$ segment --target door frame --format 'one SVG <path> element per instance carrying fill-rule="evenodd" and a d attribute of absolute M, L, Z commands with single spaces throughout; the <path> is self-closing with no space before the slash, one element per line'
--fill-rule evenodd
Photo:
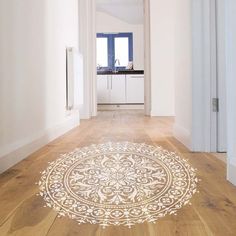
<path fill-rule="evenodd" d="M 144 64 L 145 62 L 144 69 L 144 107 L 146 117 L 151 115 L 151 68 L 151 45 L 150 34 L 151 36 L 150 29 L 150 0 L 143 0 L 144 10 Z"/>
<path fill-rule="evenodd" d="M 79 11 L 79 15 L 78 19 L 79 23 L 79 50 L 83 57 L 83 66 L 84 96 L 84 102 L 80 109 L 80 115 L 81 119 L 89 119 L 93 116 L 96 116 L 97 112 L 95 105 L 97 102 L 96 89 L 97 85 L 96 76 L 96 57 L 94 56 L 96 53 L 96 42 L 95 38 L 96 32 L 96 0 L 78 0 Z"/>
<path fill-rule="evenodd" d="M 192 151 L 199 152 L 217 152 L 217 125 L 218 113 L 213 111 L 213 98 L 217 98 L 217 57 L 216 17 L 217 19 L 216 10 L 216 0 L 202 0 L 196 1 L 192 0 L 192 38 L 193 44 L 192 59 L 193 63 L 192 68 L 192 100 Z"/>
<path fill-rule="evenodd" d="M 151 59 L 150 44 L 150 2 L 149 0 L 143 0 L 144 20 L 144 63 L 145 61 L 144 68 L 144 107 L 145 115 L 150 116 L 151 110 L 151 72 L 150 63 Z M 93 42 L 93 46 L 91 49 L 89 53 L 90 54 L 90 58 L 94 58 L 95 62 L 92 63 L 93 68 L 88 68 L 93 71 L 92 76 L 90 76 L 90 98 L 91 103 L 90 104 L 91 108 L 90 109 L 91 111 L 89 116 L 87 117 L 97 116 L 97 86 L 96 63 L 96 9 L 96 0 L 89 0 L 93 2 L 92 6 L 90 9 L 90 17 L 92 17 L 92 20 L 90 25 L 92 25 L 92 32 L 87 36 Z"/>
<path fill-rule="evenodd" d="M 226 8 L 225 4 L 225 0 L 216 0 L 216 22 L 217 28 L 216 26 L 217 32 L 216 31 L 217 39 L 217 43 L 216 41 L 217 49 L 217 96 L 219 100 L 218 104 L 219 108 L 219 110 L 217 120 L 217 151 L 220 152 L 227 152 L 227 127 L 226 122 L 227 124 L 226 118 L 227 120 L 226 95 L 226 42 L 225 35 L 226 29 L 225 25 L 226 21 L 225 19 L 226 15 L 225 12 Z"/>
<path fill-rule="evenodd" d="M 225 23 L 226 56 L 226 84 L 227 98 L 226 96 L 227 102 L 227 113 L 226 111 L 227 117 L 227 178 L 230 182 L 236 186 L 236 122 L 235 124 L 236 116 L 236 92 L 235 94 L 236 82 L 235 78 L 236 76 L 236 54 L 235 41 L 236 37 L 235 22 L 236 18 L 235 14 L 236 8 L 236 2 L 231 0 L 224 0 L 225 4 L 226 22 Z"/>

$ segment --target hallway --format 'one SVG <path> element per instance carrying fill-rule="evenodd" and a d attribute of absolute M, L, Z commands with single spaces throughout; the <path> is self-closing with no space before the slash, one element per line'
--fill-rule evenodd
<path fill-rule="evenodd" d="M 167 236 L 177 235 L 206 236 L 212 235 L 217 236 L 231 236 L 236 235 L 236 227 L 235 223 L 236 215 L 236 189 L 233 185 L 226 181 L 226 164 L 211 154 L 197 153 L 191 153 L 179 142 L 172 135 L 173 118 L 169 117 L 145 117 L 142 111 L 104 111 L 99 113 L 98 117 L 88 120 L 82 121 L 80 126 L 67 133 L 39 150 L 4 173 L 0 175 L 0 236 L 15 235 L 29 236 L 33 235 L 42 236 L 62 236 L 66 235 L 93 236 L 156 236 L 162 235 Z M 86 223 L 79 226 L 74 220 L 67 217 L 63 217 L 57 218 L 57 213 L 49 207 L 44 207 L 45 203 L 41 196 L 37 195 L 39 191 L 38 187 L 35 183 L 39 181 L 41 174 L 40 172 L 46 169 L 49 162 L 55 161 L 59 155 L 73 151 L 77 147 L 89 146 L 91 144 L 97 144 L 111 142 L 120 142 L 127 141 L 137 143 L 144 143 L 156 146 L 161 146 L 169 151 L 177 152 L 183 158 L 188 160 L 192 167 L 197 168 L 197 177 L 202 180 L 198 183 L 197 189 L 200 193 L 197 193 L 190 199 L 191 205 L 187 205 L 180 209 L 176 215 L 168 215 L 157 220 L 156 224 L 150 223 L 136 224 L 130 228 L 123 226 L 109 226 L 104 229 L 100 226 Z"/>

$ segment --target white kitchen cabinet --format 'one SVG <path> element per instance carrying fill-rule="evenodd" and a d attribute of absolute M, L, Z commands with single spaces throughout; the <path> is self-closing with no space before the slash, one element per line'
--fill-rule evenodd
<path fill-rule="evenodd" d="M 126 103 L 126 76 L 124 75 L 113 75 L 111 76 L 110 93 L 110 103 L 113 104 L 122 104 Z"/>
<path fill-rule="evenodd" d="M 133 104 L 143 104 L 144 102 L 144 75 L 138 75 L 132 74 L 134 75 L 126 75 L 126 88 L 127 94 L 126 99 L 126 103 Z"/>
<path fill-rule="evenodd" d="M 110 75 L 97 75 L 97 100 L 98 104 L 105 104 L 110 103 Z"/>
<path fill-rule="evenodd" d="M 97 78 L 97 100 L 98 104 L 121 104 L 126 103 L 126 84 L 125 75 L 98 75 Z"/>

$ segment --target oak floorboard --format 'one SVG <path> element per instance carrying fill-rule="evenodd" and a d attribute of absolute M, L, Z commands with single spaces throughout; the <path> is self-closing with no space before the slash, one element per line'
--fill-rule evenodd
<path fill-rule="evenodd" d="M 82 121 L 80 127 L 74 129 L 39 150 L 4 173 L 0 175 L 0 236 L 10 235 L 19 236 L 75 236 L 183 236 L 236 236 L 236 187 L 226 181 L 226 164 L 222 161 L 211 154 L 201 153 L 192 153 L 182 144 L 173 137 L 173 118 L 169 117 L 155 117 L 151 118 L 144 115 L 142 111 L 102 111 L 97 117 L 90 120 Z M 98 225 L 85 224 L 79 225 L 74 221 L 66 217 L 57 218 L 57 213 L 51 209 L 43 206 L 45 203 L 41 197 L 36 195 L 38 192 L 38 186 L 34 184 L 40 179 L 40 172 L 46 168 L 49 162 L 56 160 L 61 154 L 69 152 L 76 148 L 110 141 L 127 141 L 140 143 L 144 142 L 151 145 L 161 146 L 170 151 L 174 151 L 182 157 L 188 160 L 192 166 L 198 170 L 197 175 L 201 180 L 198 185 L 199 193 L 195 194 L 191 200 L 192 205 L 188 205 L 179 210 L 177 215 L 166 216 L 158 220 L 156 224 L 150 223 L 137 224 L 130 228 L 122 226 L 110 226 L 105 229 Z"/>
<path fill-rule="evenodd" d="M 37 235 L 39 236 L 43 236 L 47 234 L 57 215 L 57 213 L 49 208 L 44 207 L 44 203 L 42 201 L 41 197 L 34 195 L 23 202 L 14 212 L 10 217 L 0 228 L 1 235 L 27 236 Z"/>

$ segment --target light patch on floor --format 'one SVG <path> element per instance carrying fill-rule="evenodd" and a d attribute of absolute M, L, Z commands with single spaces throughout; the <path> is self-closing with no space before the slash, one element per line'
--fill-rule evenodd
<path fill-rule="evenodd" d="M 216 158 L 224 162 L 225 163 L 227 163 L 227 153 L 212 153 Z"/>

